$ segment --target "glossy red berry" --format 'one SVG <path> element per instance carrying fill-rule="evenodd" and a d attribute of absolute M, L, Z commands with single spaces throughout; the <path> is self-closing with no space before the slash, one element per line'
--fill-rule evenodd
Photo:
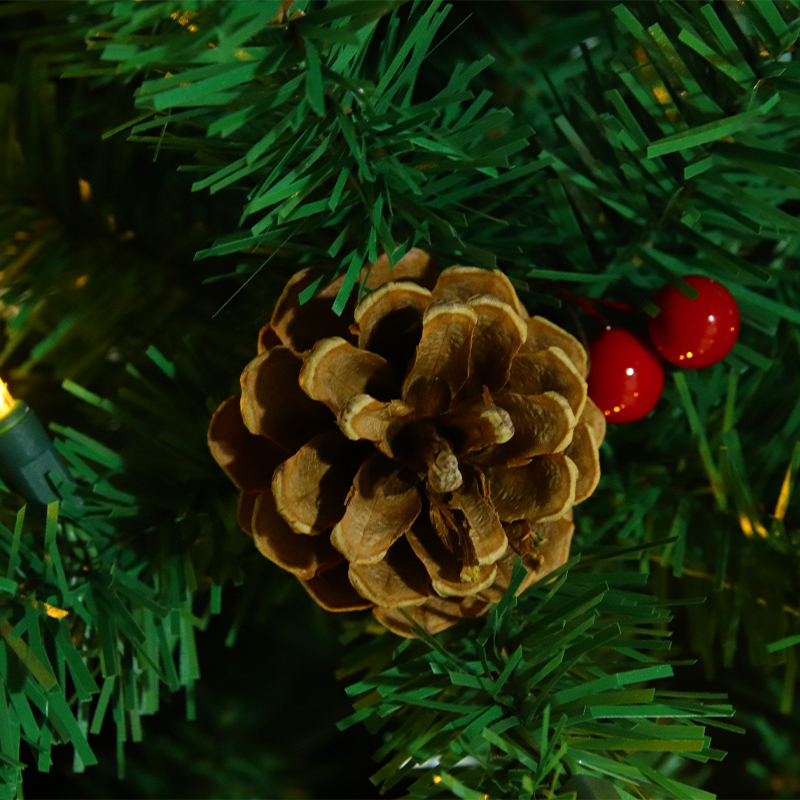
<path fill-rule="evenodd" d="M 717 363 L 730 352 L 737 340 L 740 327 L 740 314 L 735 299 L 725 287 L 710 278 L 692 274 L 684 279 L 699 292 L 695 299 L 691 300 L 676 288 L 670 285 L 663 287 L 655 298 L 655 303 L 661 310 L 657 316 L 648 320 L 648 330 L 655 346 L 664 358 L 674 364 L 687 368 L 702 368 Z"/>
<path fill-rule="evenodd" d="M 629 422 L 642 418 L 653 409 L 661 395 L 664 383 L 664 372 L 657 354 L 648 343 L 623 328 L 608 328 L 590 345 L 590 370 L 588 378 L 588 394 L 610 422 Z"/>

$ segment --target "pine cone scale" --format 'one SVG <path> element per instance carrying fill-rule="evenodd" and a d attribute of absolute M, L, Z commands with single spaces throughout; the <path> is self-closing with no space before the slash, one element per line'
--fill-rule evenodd
<path fill-rule="evenodd" d="M 509 380 L 505 387 L 505 391 L 528 395 L 543 394 L 547 392 L 556 392 L 567 400 L 576 419 L 581 417 L 587 396 L 587 384 L 577 368 L 561 348 L 553 346 L 535 353 L 519 352 L 512 362 Z"/>
<path fill-rule="evenodd" d="M 379 453 L 374 453 L 365 460 L 355 477 L 342 519 L 334 526 L 331 535 L 331 542 L 351 563 L 364 564 L 374 564 L 381 560 L 395 541 L 407 533 L 422 510 L 422 500 L 417 489 L 415 477 L 391 460 Z"/>
<path fill-rule="evenodd" d="M 406 607 L 401 610 L 395 609 L 376 608 L 373 613 L 377 620 L 390 630 L 398 635 L 409 638 L 416 637 L 415 622 L 432 635 L 442 631 L 461 619 L 479 616 L 485 613 L 489 607 L 488 603 L 473 597 L 463 598 L 438 598 L 429 598 L 424 605 L 416 607 Z M 405 618 L 405 613 L 411 618 L 412 622 Z"/>
<path fill-rule="evenodd" d="M 414 555 L 407 540 L 403 537 L 397 540 L 388 551 L 384 559 L 374 564 L 359 564 L 351 563 L 349 567 L 349 579 L 360 595 L 373 602 L 379 607 L 394 608 L 423 605 L 427 600 L 430 590 L 430 579 L 423 565 Z"/>
<path fill-rule="evenodd" d="M 417 248 L 411 248 L 390 270 L 389 259 L 386 254 L 381 254 L 375 263 L 363 271 L 362 276 L 368 289 L 375 290 L 390 282 L 411 281 L 431 291 L 437 282 L 438 272 L 436 261 L 426 252 Z"/>
<path fill-rule="evenodd" d="M 452 442 L 453 452 L 460 457 L 481 450 L 507 442 L 515 435 L 515 428 L 510 416 L 506 410 L 494 404 L 490 396 L 485 396 L 485 399 L 461 405 L 449 413 L 442 416 L 438 426 L 443 436 Z"/>
<path fill-rule="evenodd" d="M 255 508 L 255 504 L 259 494 L 251 492 L 246 492 L 242 491 L 239 496 L 237 507 L 237 522 L 242 530 L 249 536 L 253 537 L 252 526 L 253 516 Z"/>
<path fill-rule="evenodd" d="M 499 270 L 489 271 L 475 267 L 453 266 L 441 271 L 432 293 L 434 302 L 449 301 L 465 302 L 478 295 L 490 295 L 511 306 L 523 320 L 527 320 L 528 314 L 507 276 Z"/>
<path fill-rule="evenodd" d="M 310 579 L 320 572 L 344 561 L 342 555 L 334 549 L 327 537 L 298 536 L 278 512 L 272 492 L 264 492 L 256 496 L 252 519 L 252 534 L 258 551 L 271 561 L 301 579 Z"/>
<path fill-rule="evenodd" d="M 364 610 L 375 607 L 373 602 L 361 596 L 353 586 L 349 578 L 348 566 L 342 562 L 334 567 L 317 572 L 312 578 L 299 580 L 305 589 L 320 606 L 329 611 L 340 612 Z"/>
<path fill-rule="evenodd" d="M 481 391 L 484 385 L 493 393 L 503 387 L 508 381 L 512 362 L 527 336 L 527 328 L 524 322 L 508 303 L 503 302 L 490 295 L 480 295 L 469 300 L 466 305 L 476 313 L 477 321 L 473 334 L 469 360 L 468 379 L 458 395 L 457 402 Z"/>
<path fill-rule="evenodd" d="M 552 347 L 558 347 L 565 353 L 577 370 L 581 377 L 585 378 L 588 373 L 588 358 L 585 350 L 578 340 L 573 336 L 545 318 L 534 316 L 526 320 L 528 336 L 520 351 L 522 353 L 532 353 Z"/>
<path fill-rule="evenodd" d="M 588 425 L 591 429 L 594 435 L 594 439 L 598 447 L 601 445 L 605 437 L 607 423 L 604 415 L 591 399 L 587 398 L 585 407 L 579 421 Z"/>
<path fill-rule="evenodd" d="M 536 524 L 536 532 L 542 540 L 536 550 L 535 557 L 538 563 L 534 580 L 539 580 L 563 564 L 568 560 L 570 546 L 575 527 L 572 521 L 572 515 L 569 513 L 558 519 Z"/>
<path fill-rule="evenodd" d="M 368 451 L 364 445 L 355 444 L 347 439 L 337 430 L 316 435 L 275 470 L 271 488 L 278 510 L 295 533 L 316 535 L 328 530 L 342 518 L 345 501 L 361 461 Z"/>
<path fill-rule="evenodd" d="M 505 391 L 497 396 L 496 401 L 508 414 L 515 432 L 514 436 L 507 442 L 490 447 L 475 456 L 476 463 L 488 466 L 510 466 L 527 464 L 534 457 L 563 451 L 572 441 L 576 420 L 568 403 L 560 394 L 553 392 L 535 395 L 524 395 Z"/>
<path fill-rule="evenodd" d="M 507 522 L 523 519 L 534 521 L 547 521 L 561 517 L 574 503 L 577 478 L 577 469 L 573 461 L 563 454 L 540 455 L 524 466 L 487 468 L 486 473 L 494 505 L 501 520 Z"/>
<path fill-rule="evenodd" d="M 259 330 L 257 342 L 257 352 L 259 356 L 271 348 L 284 344 L 284 343 L 273 328 L 269 322 Z"/>
<path fill-rule="evenodd" d="M 424 521 L 407 534 L 407 539 L 417 557 L 423 564 L 431 579 L 433 589 L 440 597 L 448 597 L 474 595 L 493 583 L 497 572 L 496 564 L 465 566 L 462 552 L 449 551 L 431 524 Z"/>
<path fill-rule="evenodd" d="M 419 418 L 438 416 L 447 411 L 454 396 L 462 388 L 468 377 L 474 327 L 477 322 L 477 314 L 463 303 L 444 303 L 430 305 L 424 316 L 421 335 L 412 366 L 403 384 L 402 400 L 415 409 Z"/>
<path fill-rule="evenodd" d="M 413 282 L 398 282 L 384 285 L 365 298 L 355 309 L 355 330 L 358 335 L 358 347 L 381 355 L 392 367 L 399 382 L 403 380 L 407 366 L 413 357 L 420 338 L 424 315 L 431 302 L 431 292 Z"/>
<path fill-rule="evenodd" d="M 269 326 L 282 343 L 297 352 L 307 351 L 321 338 L 337 335 L 353 342 L 354 337 L 350 334 L 347 321 L 352 313 L 354 301 L 349 302 L 349 307 L 340 317 L 334 313 L 331 306 L 344 280 L 344 276 L 340 276 L 301 306 L 299 299 L 300 293 L 311 286 L 318 277 L 313 269 L 303 269 L 290 278 L 277 302 L 270 321 Z"/>
<path fill-rule="evenodd" d="M 265 437 L 293 453 L 312 436 L 333 427 L 329 413 L 302 392 L 298 383 L 302 361 L 293 350 L 285 346 L 277 346 L 258 356 L 246 366 L 241 377 L 241 413 L 245 426 L 253 435 Z"/>
<path fill-rule="evenodd" d="M 584 422 L 576 426 L 571 444 L 564 452 L 570 458 L 574 461 L 578 470 L 578 475 L 576 486 L 575 504 L 582 502 L 592 494 L 600 479 L 600 472 L 599 451 L 592 428 Z"/>
<path fill-rule="evenodd" d="M 258 492 L 267 490 L 271 483 L 273 471 L 289 454 L 269 439 L 251 434 L 244 423 L 240 408 L 240 398 L 233 396 L 224 401 L 213 415 L 209 425 L 207 438 L 211 454 L 237 488 L 245 492 Z"/>
<path fill-rule="evenodd" d="M 310 399 L 325 404 L 337 417 L 356 394 L 368 394 L 380 399 L 385 398 L 390 399 L 396 392 L 394 373 L 386 360 L 374 353 L 359 349 L 340 337 L 331 337 L 320 340 L 304 358 L 298 377 L 300 387 Z"/>
<path fill-rule="evenodd" d="M 371 442 L 385 455 L 391 458 L 395 457 L 392 447 L 392 441 L 406 423 L 412 419 L 413 410 L 399 399 L 386 402 L 379 401 L 367 394 L 359 394 L 350 399 L 339 415 L 338 423 L 340 429 L 349 440 L 365 440 Z"/>
<path fill-rule="evenodd" d="M 508 544 L 507 538 L 498 514 L 488 497 L 488 490 L 477 477 L 473 477 L 468 487 L 454 493 L 451 502 L 451 506 L 461 512 L 466 520 L 470 547 L 474 554 L 474 558 L 479 566 L 492 565 L 505 554 Z"/>

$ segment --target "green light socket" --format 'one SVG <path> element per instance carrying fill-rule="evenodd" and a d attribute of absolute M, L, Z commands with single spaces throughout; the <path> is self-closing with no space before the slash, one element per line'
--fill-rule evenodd
<path fill-rule="evenodd" d="M 8 413 L 0 419 L 0 476 L 9 487 L 29 501 L 43 505 L 61 499 L 54 486 L 48 478 L 48 473 L 55 473 L 65 481 L 72 481 L 47 433 L 34 413 L 27 404 L 17 399 Z"/>

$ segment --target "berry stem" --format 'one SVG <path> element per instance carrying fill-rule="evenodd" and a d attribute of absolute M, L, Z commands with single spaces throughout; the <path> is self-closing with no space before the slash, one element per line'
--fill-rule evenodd
<path fill-rule="evenodd" d="M 564 290 L 559 290 L 555 293 L 558 297 L 581 306 L 587 313 L 599 320 L 607 327 L 609 327 L 609 323 L 606 317 L 594 306 L 600 305 L 640 316 L 646 316 L 645 312 L 641 309 L 635 306 L 629 304 L 595 298 L 589 298 L 572 294 Z"/>

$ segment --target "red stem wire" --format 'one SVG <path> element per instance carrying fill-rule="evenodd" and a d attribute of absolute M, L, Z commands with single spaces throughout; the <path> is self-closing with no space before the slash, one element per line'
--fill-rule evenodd
<path fill-rule="evenodd" d="M 641 316 L 644 312 L 640 309 L 629 304 L 593 298 L 589 298 L 575 295 L 564 290 L 559 290 L 555 293 L 563 299 L 575 303 L 580 306 L 590 315 L 599 320 L 607 327 L 609 327 L 608 319 L 598 310 L 593 306 L 597 305 L 601 305 Z"/>

